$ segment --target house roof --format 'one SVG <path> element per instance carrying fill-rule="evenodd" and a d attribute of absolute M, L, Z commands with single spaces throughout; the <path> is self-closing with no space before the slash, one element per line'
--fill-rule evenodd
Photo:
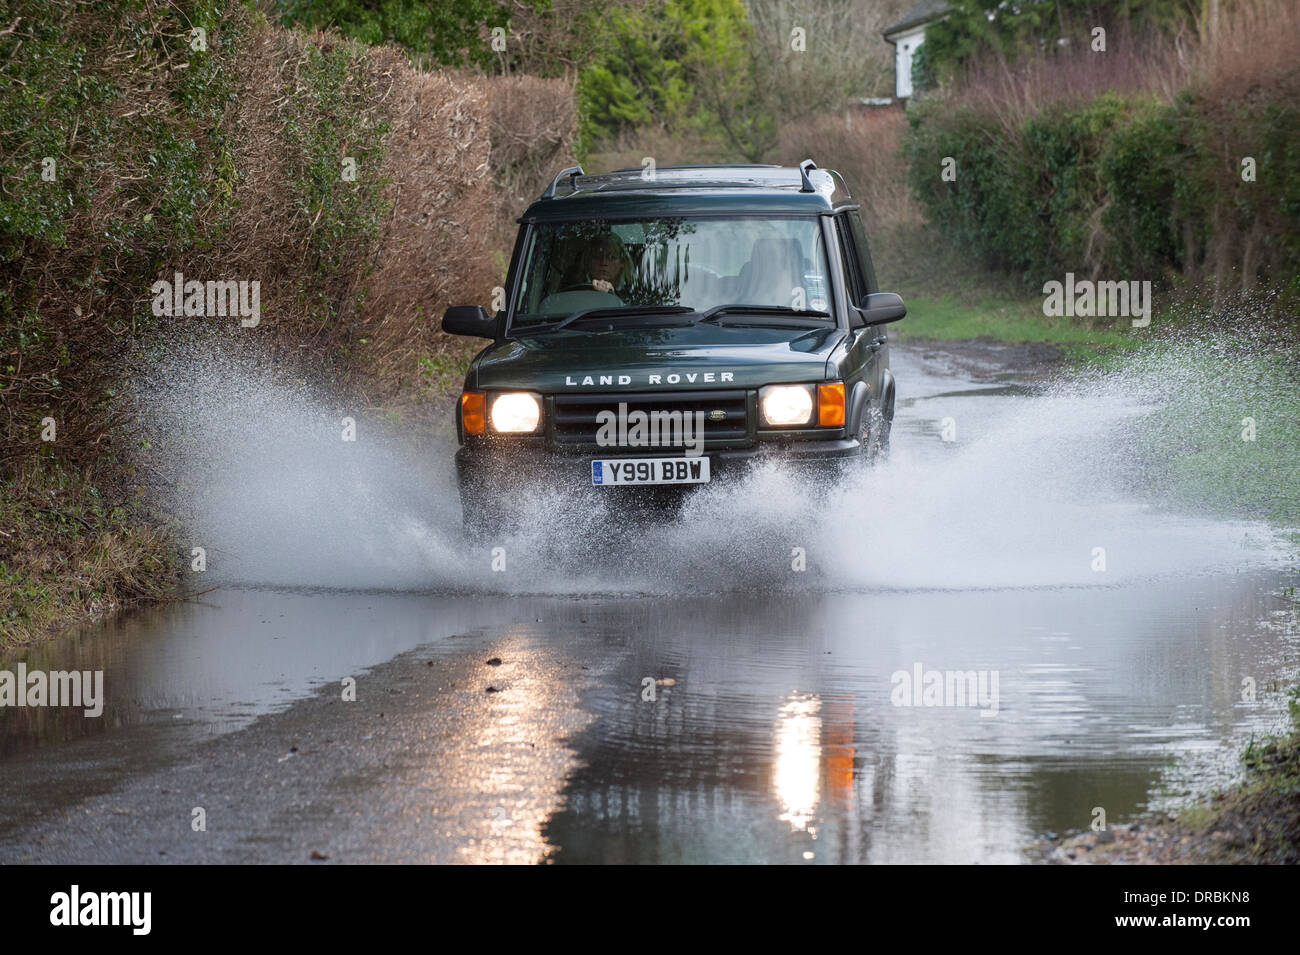
<path fill-rule="evenodd" d="M 890 36 L 941 18 L 953 10 L 948 0 L 920 0 L 903 18 L 883 31 L 883 35 L 887 40 Z"/>

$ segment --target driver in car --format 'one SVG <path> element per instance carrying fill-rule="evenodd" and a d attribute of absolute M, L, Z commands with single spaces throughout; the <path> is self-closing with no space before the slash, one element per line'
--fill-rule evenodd
<path fill-rule="evenodd" d="M 615 293 L 621 282 L 627 263 L 626 251 L 620 238 L 615 233 L 609 232 L 593 240 L 588 259 L 588 273 L 590 286 L 597 291 Z"/>

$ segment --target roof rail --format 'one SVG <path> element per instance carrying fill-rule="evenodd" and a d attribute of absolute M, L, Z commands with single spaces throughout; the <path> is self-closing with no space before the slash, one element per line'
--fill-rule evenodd
<path fill-rule="evenodd" d="M 818 168 L 813 159 L 806 159 L 799 164 L 799 169 L 802 181 L 802 185 L 800 191 L 807 193 L 817 191 L 812 183 L 808 174 L 809 170 L 814 170 Z"/>
<path fill-rule="evenodd" d="M 724 168 L 729 169 L 775 169 L 780 168 L 779 164 L 751 163 L 699 163 L 691 164 L 687 163 L 656 167 L 658 171 L 663 171 Z M 643 166 L 627 167 L 614 170 L 604 175 L 614 175 L 620 173 L 641 173 L 645 170 Z"/>
<path fill-rule="evenodd" d="M 556 188 L 560 181 L 567 176 L 571 178 L 571 188 L 576 188 L 576 178 L 585 174 L 581 166 L 568 167 L 557 174 L 546 189 L 540 196 L 541 199 L 549 199 L 554 197 Z"/>

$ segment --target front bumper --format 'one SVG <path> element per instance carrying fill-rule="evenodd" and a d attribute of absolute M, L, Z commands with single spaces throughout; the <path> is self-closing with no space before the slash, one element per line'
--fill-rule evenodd
<path fill-rule="evenodd" d="M 462 496 L 495 496 L 537 485 L 556 490 L 583 490 L 614 497 L 678 496 L 701 487 L 741 479 L 756 467 L 772 462 L 813 479 L 833 479 L 842 473 L 845 463 L 860 456 L 861 446 L 856 438 L 838 438 L 821 440 L 762 440 L 749 447 L 710 449 L 701 454 L 710 460 L 711 481 L 707 484 L 607 486 L 593 486 L 591 462 L 597 459 L 627 458 L 682 457 L 680 450 L 665 448 L 601 448 L 565 449 L 559 452 L 541 442 L 497 440 L 462 446 L 454 456 Z"/>

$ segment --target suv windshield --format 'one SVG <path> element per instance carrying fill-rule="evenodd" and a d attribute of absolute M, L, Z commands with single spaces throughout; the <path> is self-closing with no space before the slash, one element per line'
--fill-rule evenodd
<path fill-rule="evenodd" d="M 699 312 L 726 305 L 746 305 L 829 313 L 829 281 L 820 221 L 817 217 L 723 218 L 677 218 L 608 222 L 594 221 L 535 224 L 524 259 L 516 323 L 546 322 L 584 310 L 682 305 Z"/>

